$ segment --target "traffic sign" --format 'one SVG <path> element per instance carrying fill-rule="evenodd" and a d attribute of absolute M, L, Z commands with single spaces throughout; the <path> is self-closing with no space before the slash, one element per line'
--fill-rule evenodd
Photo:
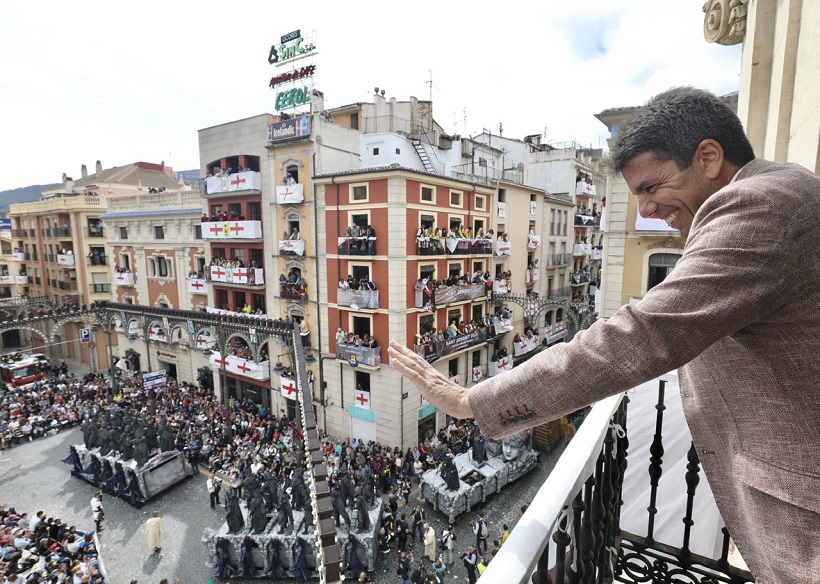
<path fill-rule="evenodd" d="M 80 329 L 80 338 L 81 342 L 85 343 L 89 343 L 91 340 L 91 333 L 90 329 L 89 329 L 83 328 L 85 329 Z"/>
<path fill-rule="evenodd" d="M 92 341 L 88 343 L 88 347 L 92 349 L 95 348 L 96 345 L 95 342 Z"/>

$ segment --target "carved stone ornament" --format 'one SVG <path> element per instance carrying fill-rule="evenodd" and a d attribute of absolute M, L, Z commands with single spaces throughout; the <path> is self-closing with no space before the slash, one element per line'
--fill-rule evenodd
<path fill-rule="evenodd" d="M 707 42 L 729 46 L 743 42 L 746 25 L 748 0 L 707 0 L 703 7 L 705 15 L 704 26 L 704 35 Z"/>

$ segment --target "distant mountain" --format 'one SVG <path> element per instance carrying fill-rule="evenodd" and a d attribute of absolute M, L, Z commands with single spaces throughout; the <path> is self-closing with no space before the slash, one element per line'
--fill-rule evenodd
<path fill-rule="evenodd" d="M 6 216 L 9 210 L 11 204 L 30 202 L 39 200 L 42 191 L 51 189 L 60 185 L 60 183 L 49 184 L 33 185 L 2 191 L 0 191 L 0 216 Z M 198 184 L 200 180 L 200 173 L 199 169 L 176 171 L 177 175 L 182 177 L 186 184 Z"/>
<path fill-rule="evenodd" d="M 9 207 L 12 204 L 36 201 L 40 198 L 41 191 L 50 189 L 56 187 L 59 183 L 49 184 L 33 185 L 2 191 L 0 191 L 0 215 L 4 216 L 8 213 Z"/>

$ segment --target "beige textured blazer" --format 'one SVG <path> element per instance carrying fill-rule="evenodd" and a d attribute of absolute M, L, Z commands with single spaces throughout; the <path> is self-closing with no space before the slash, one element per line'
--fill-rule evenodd
<path fill-rule="evenodd" d="M 800 166 L 755 159 L 742 169 L 736 181 L 711 196 L 696 213 L 685 249 L 672 274 L 634 306 L 624 306 L 607 321 L 599 321 L 568 343 L 553 347 L 511 371 L 474 386 L 468 397 L 477 421 L 486 435 L 495 438 L 540 424 L 680 367 L 682 402 L 695 444 L 724 520 L 758 583 L 820 582 L 820 334 L 820 178 Z"/>

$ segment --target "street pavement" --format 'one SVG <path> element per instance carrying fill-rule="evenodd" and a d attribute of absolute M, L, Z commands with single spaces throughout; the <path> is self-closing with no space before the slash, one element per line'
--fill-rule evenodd
<path fill-rule="evenodd" d="M 210 509 L 204 473 L 181 482 L 138 509 L 118 498 L 103 496 L 105 519 L 100 537 L 102 556 L 111 584 L 129 584 L 135 580 L 140 584 L 158 584 L 162 578 L 179 579 L 179 584 L 204 584 L 215 579 L 215 571 L 206 567 L 202 535 L 205 528 L 218 529 L 224 521 L 225 512 L 222 508 Z M 0 502 L 31 514 L 41 510 L 49 516 L 58 517 L 82 530 L 93 529 L 90 501 L 96 490 L 93 486 L 70 475 L 71 467 L 61 461 L 69 454 L 68 445 L 83 442 L 80 428 L 74 429 L 26 443 L 0 453 Z M 489 546 L 492 550 L 492 540 L 498 538 L 503 522 L 514 528 L 521 506 L 529 503 L 553 467 L 563 449 L 559 448 L 551 454 L 541 456 L 542 464 L 537 464 L 531 472 L 489 499 L 486 504 L 458 517 L 456 523 L 456 559 L 470 544 L 475 545 L 472 524 L 482 510 L 486 514 L 490 531 Z M 164 525 L 161 554 L 153 553 L 148 547 L 145 523 L 154 510 L 159 511 Z M 390 565 L 385 573 L 378 557 L 371 581 L 398 583 L 396 550 L 390 554 Z M 425 515 L 439 536 L 448 519 L 424 503 Z M 466 571 L 457 558 L 446 580 L 466 579 Z M 409 509 L 399 509 L 410 517 L 418 496 L 417 487 L 411 496 Z M 417 539 L 414 550 L 416 559 L 423 557 L 423 545 Z M 231 579 L 232 583 L 256 582 L 260 580 Z"/>

